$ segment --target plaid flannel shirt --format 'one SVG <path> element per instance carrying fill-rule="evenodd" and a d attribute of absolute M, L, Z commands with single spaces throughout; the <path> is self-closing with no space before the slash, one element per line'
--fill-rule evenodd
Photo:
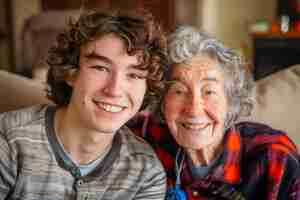
<path fill-rule="evenodd" d="M 300 200 L 300 171 L 299 156 L 296 147 L 286 134 L 280 131 L 272 129 L 265 125 L 256 123 L 244 122 L 236 125 L 225 133 L 225 144 L 223 153 L 220 159 L 221 164 L 212 169 L 206 177 L 198 180 L 193 178 L 190 172 L 188 164 L 184 160 L 183 169 L 181 176 L 181 187 L 185 192 L 189 200 L 208 199 L 228 199 L 232 200 L 255 199 L 276 200 L 274 199 L 295 200 Z M 176 153 L 179 147 L 165 125 L 157 123 L 152 117 L 141 117 L 136 120 L 131 127 L 137 134 L 142 136 L 152 145 L 163 164 L 167 174 L 167 182 L 169 188 L 174 187 L 176 178 L 175 171 L 175 159 Z"/>

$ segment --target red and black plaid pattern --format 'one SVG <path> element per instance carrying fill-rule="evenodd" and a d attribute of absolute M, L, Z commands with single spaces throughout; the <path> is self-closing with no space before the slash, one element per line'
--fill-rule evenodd
<path fill-rule="evenodd" d="M 300 200 L 300 171 L 299 156 L 296 147 L 286 134 L 280 131 L 272 129 L 265 125 L 254 123 L 245 122 L 237 125 L 225 133 L 224 151 L 221 157 L 220 165 L 216 166 L 206 177 L 199 180 L 194 179 L 191 174 L 187 162 L 184 162 L 183 169 L 181 176 L 181 186 L 187 194 L 189 200 L 200 199 L 241 199 L 257 199 L 276 200 L 280 199 L 285 200 Z M 168 179 L 168 187 L 173 187 L 176 179 L 175 174 L 175 158 L 178 146 L 165 125 L 158 123 L 148 115 L 146 120 L 140 118 L 135 124 L 131 126 L 135 132 L 145 138 L 153 147 L 161 161 L 166 171 Z"/>

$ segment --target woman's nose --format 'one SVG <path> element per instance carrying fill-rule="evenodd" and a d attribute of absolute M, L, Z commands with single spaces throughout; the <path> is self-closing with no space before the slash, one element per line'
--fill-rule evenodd
<path fill-rule="evenodd" d="M 185 110 L 186 114 L 188 114 L 192 116 L 198 116 L 203 114 L 204 112 L 204 102 L 201 96 L 199 95 L 192 95 L 186 103 L 185 106 Z"/>

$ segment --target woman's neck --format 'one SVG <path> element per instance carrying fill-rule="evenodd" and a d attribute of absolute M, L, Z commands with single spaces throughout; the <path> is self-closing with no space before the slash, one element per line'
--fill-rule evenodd
<path fill-rule="evenodd" d="M 215 160 L 218 156 L 224 150 L 223 143 L 222 143 L 219 144 L 214 146 L 209 146 L 205 148 L 199 150 L 191 149 L 186 149 L 186 151 L 190 158 L 194 166 L 206 166 L 208 165 Z"/>

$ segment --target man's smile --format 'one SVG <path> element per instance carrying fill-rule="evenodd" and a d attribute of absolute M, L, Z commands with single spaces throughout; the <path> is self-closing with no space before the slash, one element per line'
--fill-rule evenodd
<path fill-rule="evenodd" d="M 107 112 L 115 113 L 123 111 L 126 107 L 124 106 L 117 105 L 104 102 L 99 102 L 94 100 L 93 102 L 98 106 L 96 107 L 98 107 Z"/>

